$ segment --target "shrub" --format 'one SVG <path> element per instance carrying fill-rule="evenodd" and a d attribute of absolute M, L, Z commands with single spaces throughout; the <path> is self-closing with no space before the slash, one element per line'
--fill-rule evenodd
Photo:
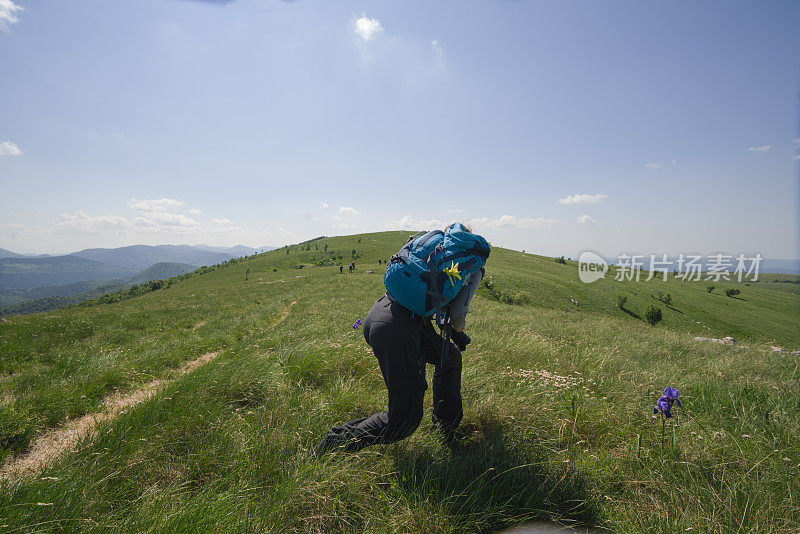
<path fill-rule="evenodd" d="M 33 426 L 24 415 L 18 412 L 10 405 L 0 406 L 0 461 L 2 461 L 9 452 L 16 452 L 21 450 L 27 446 L 33 434 Z"/>
<path fill-rule="evenodd" d="M 740 290 L 736 289 L 726 289 L 725 291 L 725 295 L 729 297 L 733 297 L 736 295 L 740 294 Z"/>
<path fill-rule="evenodd" d="M 624 310 L 627 300 L 627 296 L 619 295 L 617 297 L 617 305 L 620 310 Z"/>
<path fill-rule="evenodd" d="M 714 285 L 708 285 L 706 288 L 706 290 L 708 293 L 712 293 L 714 291 L 715 287 Z"/>
<path fill-rule="evenodd" d="M 530 296 L 523 292 L 517 292 L 513 293 L 498 289 L 492 280 L 484 278 L 482 284 L 481 283 L 483 289 L 480 292 L 489 299 L 502 303 L 520 306 L 528 304 L 531 302 Z"/>
<path fill-rule="evenodd" d="M 652 326 L 661 321 L 662 317 L 662 313 L 661 309 L 655 306 L 650 306 L 645 313 L 645 318 L 646 322 Z"/>
<path fill-rule="evenodd" d="M 560 256 L 562 257 L 558 257 L 554 258 L 554 260 L 556 263 L 565 264 L 565 266 L 567 262 L 564 256 Z"/>

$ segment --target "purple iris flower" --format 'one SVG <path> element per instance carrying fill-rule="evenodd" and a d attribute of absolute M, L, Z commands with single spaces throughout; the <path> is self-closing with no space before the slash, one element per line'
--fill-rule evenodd
<path fill-rule="evenodd" d="M 658 400 L 654 410 L 654 415 L 661 411 L 667 419 L 672 417 L 671 411 L 673 404 L 677 404 L 678 407 L 683 407 L 678 399 L 679 392 L 676 388 L 666 387 L 662 395 Z"/>
<path fill-rule="evenodd" d="M 353 329 L 358 329 L 362 324 L 362 320 L 360 319 L 358 319 L 352 326 Z"/>

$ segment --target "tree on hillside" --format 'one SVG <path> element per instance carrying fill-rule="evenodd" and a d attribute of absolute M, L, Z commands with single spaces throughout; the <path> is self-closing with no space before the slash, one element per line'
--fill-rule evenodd
<path fill-rule="evenodd" d="M 654 306 L 650 306 L 645 313 L 645 318 L 646 322 L 652 326 L 661 321 L 662 319 L 662 312 L 659 307 Z"/>

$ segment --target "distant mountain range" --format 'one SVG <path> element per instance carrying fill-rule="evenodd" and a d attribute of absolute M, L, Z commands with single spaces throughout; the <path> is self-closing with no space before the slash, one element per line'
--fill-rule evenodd
<path fill-rule="evenodd" d="M 262 247 L 257 249 L 240 245 L 232 247 L 222 247 L 178 245 L 161 245 L 157 246 L 136 245 L 116 248 L 101 248 L 85 249 L 68 255 L 24 255 L 0 248 L 0 289 L 5 288 L 25 289 L 42 285 L 63 284 L 92 280 L 124 278 L 158 263 L 181 263 L 195 266 L 212 265 L 235 257 L 239 257 L 273 249 L 275 247 Z"/>
<path fill-rule="evenodd" d="M 6 306 L 32 300 L 50 297 L 67 297 L 82 294 L 89 298 L 129 287 L 135 284 L 142 284 L 152 280 L 159 280 L 166 279 L 196 270 L 196 266 L 180 263 L 171 263 L 161 262 L 126 277 L 117 279 L 97 279 L 61 284 L 55 284 L 41 285 L 30 288 L 0 288 L 0 306 Z"/>
<path fill-rule="evenodd" d="M 54 257 L 71 255 L 98 260 L 99 256 L 118 258 L 131 257 L 131 254 L 143 254 L 160 257 L 162 261 L 170 261 L 170 258 L 184 258 L 195 255 L 203 259 L 202 252 L 211 252 L 226 255 L 230 257 L 241 257 L 276 249 L 277 247 L 266 246 L 255 248 L 242 245 L 238 245 L 230 247 L 221 247 L 206 245 L 161 245 L 155 246 L 137 245 L 114 248 L 100 248 L 86 249 L 68 254 L 23 254 L 0 248 L 0 259 L 9 258 L 35 258 Z"/>
<path fill-rule="evenodd" d="M 252 255 L 252 254 L 265 252 L 276 249 L 277 247 L 266 246 L 257 248 L 248 247 L 243 245 L 238 245 L 230 247 L 218 247 L 206 245 L 196 245 L 194 247 L 199 249 L 227 254 L 229 254 L 235 257 L 240 257 Z"/>
<path fill-rule="evenodd" d="M 257 251 L 271 250 L 275 247 L 263 247 L 259 249 L 255 249 L 241 245 L 227 248 L 222 247 L 178 245 L 161 245 L 157 246 L 135 245 L 131 246 L 109 249 L 98 248 L 81 250 L 70 255 L 104 263 L 126 269 L 140 270 L 160 262 L 176 262 L 199 266 L 216 264 L 234 257 L 240 257 L 253 254 Z"/>
<path fill-rule="evenodd" d="M 37 299 L 81 295 L 91 299 L 101 288 L 114 291 L 152 280 L 165 279 L 192 271 L 201 266 L 217 264 L 235 258 L 271 250 L 276 247 L 251 248 L 241 245 L 226 247 L 175 245 L 163 245 L 157 246 L 136 245 L 109 249 L 105 248 L 87 249 L 64 255 L 24 255 L 0 248 L 0 307 L 18 304 Z"/>
<path fill-rule="evenodd" d="M 230 254 L 205 250 L 186 245 L 163 245 L 157 246 L 136 245 L 110 249 L 97 248 L 93 249 L 87 249 L 71 254 L 70 256 L 98 262 L 124 269 L 135 271 L 141 270 L 157 263 L 166 262 L 184 263 L 199 266 L 216 264 L 234 257 Z"/>
<path fill-rule="evenodd" d="M 74 255 L 35 258 L 31 257 L 13 257 L 0 259 L 0 289 L 28 289 L 43 285 L 66 284 L 95 280 L 105 280 L 125 278 L 142 269 L 125 268 L 75 256 Z"/>

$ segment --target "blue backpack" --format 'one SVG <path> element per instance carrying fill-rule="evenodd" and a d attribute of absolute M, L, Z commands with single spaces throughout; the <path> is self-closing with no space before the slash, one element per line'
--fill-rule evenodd
<path fill-rule="evenodd" d="M 444 231 L 436 230 L 412 236 L 399 252 L 390 259 L 385 272 L 384 281 L 388 293 L 391 298 L 416 314 L 426 317 L 441 313 L 442 308 L 452 301 L 463 286 L 466 277 L 482 268 L 485 264 L 490 252 L 490 247 L 486 240 L 479 235 L 468 232 L 461 223 L 452 223 Z"/>

